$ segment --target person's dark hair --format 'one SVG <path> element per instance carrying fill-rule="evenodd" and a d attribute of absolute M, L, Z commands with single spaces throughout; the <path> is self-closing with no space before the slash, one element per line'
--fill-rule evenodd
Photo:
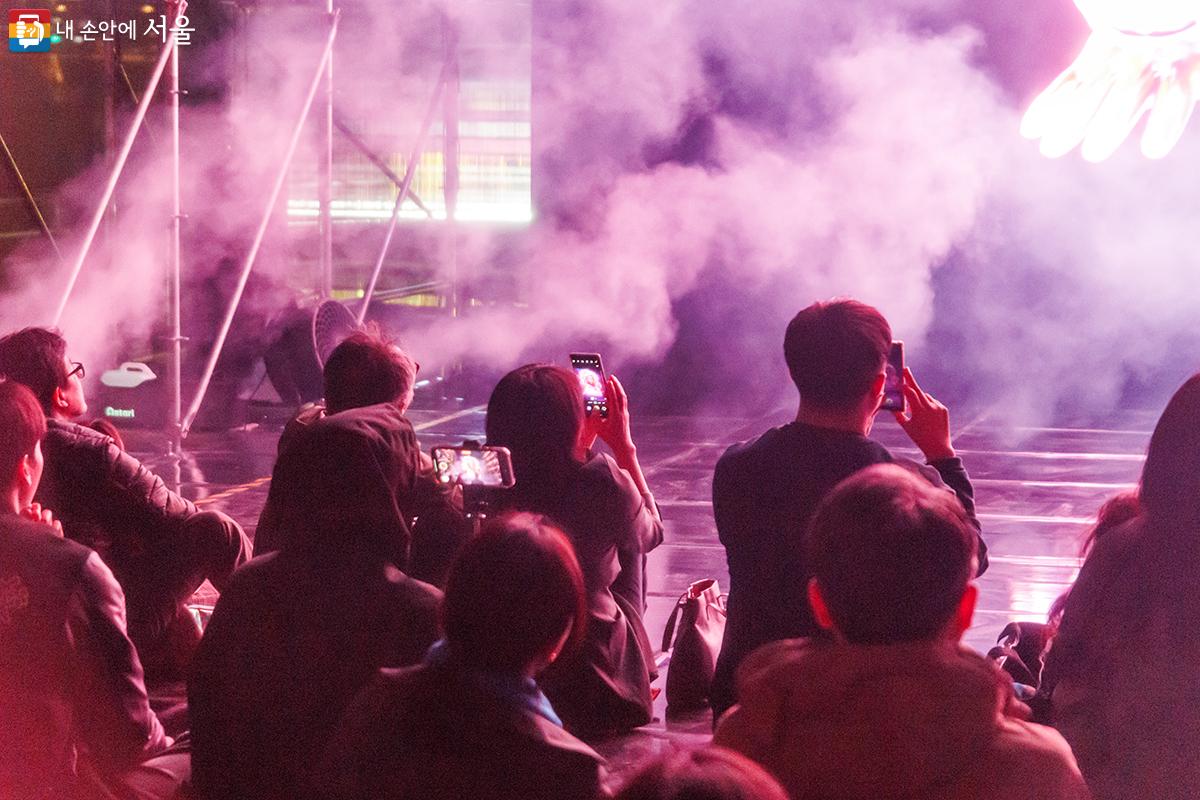
<path fill-rule="evenodd" d="M 1156 528 L 1200 533 L 1200 460 L 1200 373 L 1188 379 L 1176 392 L 1161 415 L 1151 438 L 1141 478 L 1139 502 L 1150 523 Z"/>
<path fill-rule="evenodd" d="M 488 521 L 479 535 L 464 546 L 449 572 L 442 609 L 443 630 L 452 652 L 471 666 L 490 672 L 520 673 L 571 629 L 564 653 L 576 648 L 584 635 L 587 623 L 587 604 L 582 573 L 573 548 L 566 536 L 544 518 L 530 514 L 511 514 Z"/>
<path fill-rule="evenodd" d="M 34 395 L 27 387 L 17 381 L 0 379 L 0 481 L 12 478 L 21 459 L 33 451 L 46 432 L 45 416 Z"/>
<path fill-rule="evenodd" d="M 352 334 L 334 348 L 325 363 L 323 373 L 325 405 L 327 413 L 334 414 L 348 409 L 399 401 L 415 383 L 417 371 L 416 363 L 392 341 L 385 337 L 376 326 Z"/>
<path fill-rule="evenodd" d="M 738 753 L 719 747 L 712 746 L 704 749 L 671 753 L 652 762 L 633 775 L 616 795 L 614 800 L 787 800 L 787 794 L 777 781 L 762 767 Z"/>
<path fill-rule="evenodd" d="M 55 389 L 66 387 L 68 378 L 65 365 L 66 341 L 58 331 L 39 327 L 29 327 L 0 338 L 0 374 L 27 386 L 34 394 L 45 413 L 51 413 Z"/>
<path fill-rule="evenodd" d="M 1097 519 L 1086 535 L 1081 550 L 1081 554 L 1086 556 L 1097 540 L 1112 530 L 1134 519 L 1139 516 L 1141 509 L 1139 498 L 1136 491 L 1126 491 L 1118 494 L 1108 499 L 1101 507 L 1097 513 Z"/>
<path fill-rule="evenodd" d="M 845 299 L 814 303 L 798 313 L 788 325 L 784 342 L 784 355 L 790 373 L 804 403 L 823 409 L 841 409 L 858 402 L 869 390 L 872 382 L 883 368 L 891 345 L 892 333 L 887 321 L 878 310 L 859 301 Z"/>
<path fill-rule="evenodd" d="M 952 493 L 934 487 L 898 465 L 875 465 L 859 472 L 839 484 L 820 504 L 807 535 L 809 564 L 836 627 L 848 641 L 861 644 L 881 644 L 935 639 L 952 617 L 976 568 L 977 548 L 976 533 L 959 501 Z"/>
<path fill-rule="evenodd" d="M 502 378 L 492 392 L 487 408 L 486 433 L 488 444 L 506 447 L 511 451 L 518 492 L 550 485 L 562 477 L 575 458 L 575 451 L 585 418 L 582 390 L 574 373 L 562 367 L 546 364 L 529 364 L 512 371 Z"/>

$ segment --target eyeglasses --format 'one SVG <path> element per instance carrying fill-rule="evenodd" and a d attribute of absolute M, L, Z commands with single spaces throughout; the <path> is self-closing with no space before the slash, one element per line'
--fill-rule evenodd
<path fill-rule="evenodd" d="M 85 368 L 83 364 L 79 362 L 70 362 L 74 368 L 66 375 L 68 380 L 72 377 L 77 375 L 82 381 L 86 376 Z"/>

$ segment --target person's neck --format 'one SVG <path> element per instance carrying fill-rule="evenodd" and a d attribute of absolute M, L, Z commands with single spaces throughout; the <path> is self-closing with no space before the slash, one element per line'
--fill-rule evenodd
<path fill-rule="evenodd" d="M 873 421 L 873 415 L 864 415 L 856 409 L 852 410 L 835 410 L 816 408 L 807 406 L 802 403 L 795 418 L 797 422 L 815 427 L 858 434 L 864 436 L 869 435 Z"/>
<path fill-rule="evenodd" d="M 72 418 L 66 415 L 57 409 L 53 409 L 50 414 L 47 415 L 47 419 L 62 422 L 73 422 Z"/>

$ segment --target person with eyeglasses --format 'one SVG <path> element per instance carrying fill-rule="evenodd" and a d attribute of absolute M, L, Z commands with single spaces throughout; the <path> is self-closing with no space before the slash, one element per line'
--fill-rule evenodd
<path fill-rule="evenodd" d="M 42 444 L 46 466 L 36 499 L 60 521 L 66 536 L 96 551 L 113 572 L 125 593 L 130 636 L 146 669 L 148 684 L 184 676 L 200 634 L 184 604 L 207 578 L 219 591 L 231 572 L 251 557 L 250 541 L 237 521 L 218 511 L 200 511 L 197 506 L 169 489 L 163 480 L 103 433 L 75 422 L 89 411 L 83 385 L 85 366 L 67 357 L 67 341 L 56 331 L 32 326 L 0 338 L 0 374 L 31 388 L 47 417 L 47 432 Z"/>

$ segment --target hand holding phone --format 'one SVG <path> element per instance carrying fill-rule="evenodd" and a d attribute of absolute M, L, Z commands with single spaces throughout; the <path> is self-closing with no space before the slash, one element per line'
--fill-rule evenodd
<path fill-rule="evenodd" d="M 948 409 L 930 395 L 924 392 L 916 382 L 910 369 L 905 368 L 903 386 L 910 414 L 895 412 L 896 421 L 929 461 L 955 457 L 951 436 L 951 430 Z"/>

